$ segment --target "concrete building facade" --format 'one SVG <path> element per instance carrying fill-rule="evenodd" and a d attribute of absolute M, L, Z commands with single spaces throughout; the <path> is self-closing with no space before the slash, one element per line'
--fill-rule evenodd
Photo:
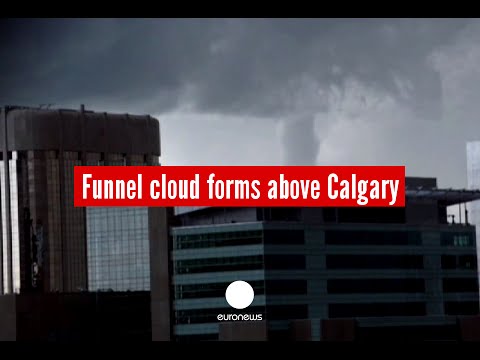
<path fill-rule="evenodd" d="M 475 227 L 465 223 L 448 223 L 447 206 L 480 198 L 479 192 L 437 190 L 435 178 L 407 178 L 407 206 L 403 208 L 209 208 L 177 211 L 177 225 L 171 228 L 174 304 L 173 333 L 177 341 L 216 340 L 232 336 L 232 326 L 217 320 L 218 314 L 261 314 L 268 325 L 268 340 L 287 339 L 292 334 L 292 321 L 304 321 L 299 331 L 308 334 L 311 340 L 322 340 L 322 320 L 347 319 L 361 319 L 362 326 L 377 327 L 398 323 L 414 326 L 443 322 L 450 323 L 455 316 L 478 314 L 478 282 L 475 240 Z M 233 309 L 226 301 L 225 290 L 230 283 L 237 280 L 247 281 L 255 291 L 254 303 L 244 310 Z M 258 331 L 265 327 L 264 323 L 257 323 Z"/>

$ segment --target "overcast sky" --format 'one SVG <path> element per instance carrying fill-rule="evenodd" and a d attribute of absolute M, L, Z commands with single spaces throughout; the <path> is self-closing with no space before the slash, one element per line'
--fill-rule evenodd
<path fill-rule="evenodd" d="M 0 103 L 6 104 L 33 105 L 51 103 L 57 106 L 78 108 L 82 102 L 90 110 L 152 114 L 161 121 L 163 164 L 169 165 L 327 165 L 407 165 L 407 175 L 438 177 L 440 186 L 466 187 L 465 141 L 480 139 L 480 20 L 265 20 L 261 19 L 243 20 L 124 20 L 49 20 L 38 20 L 0 20 Z"/>

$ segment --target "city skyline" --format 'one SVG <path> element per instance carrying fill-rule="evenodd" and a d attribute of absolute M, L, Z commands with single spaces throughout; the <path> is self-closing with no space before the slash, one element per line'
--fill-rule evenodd
<path fill-rule="evenodd" d="M 0 340 L 124 338 L 188 342 L 199 340 L 350 340 L 359 341 L 404 340 L 463 341 L 480 339 L 478 248 L 480 217 L 480 125 L 477 117 L 480 100 L 480 19 L 54 19 L 0 19 L 0 319 Z M 142 203 L 140 208 L 79 206 L 74 189 L 79 165 L 97 166 L 110 175 L 110 166 L 221 165 L 401 165 L 401 179 L 376 181 L 375 197 L 397 207 L 363 207 L 369 182 L 353 175 L 344 182 L 344 200 L 355 200 L 360 207 L 310 204 L 275 207 L 274 197 L 256 207 L 200 206 L 173 208 L 167 203 Z M 232 306 L 226 289 L 236 282 L 248 282 L 248 306 Z M 255 323 L 225 321 L 227 315 L 251 314 Z M 138 174 L 138 193 L 145 189 Z M 300 168 L 289 168 L 297 177 Z"/>
<path fill-rule="evenodd" d="M 41 339 L 50 331 L 58 340 L 62 336 L 87 336 L 89 328 L 97 329 L 93 322 L 74 320 L 64 325 L 42 319 L 42 306 L 51 306 L 74 292 L 81 293 L 56 311 L 75 317 L 80 310 L 91 314 L 97 308 L 90 293 L 110 289 L 112 305 L 119 306 L 118 317 L 135 315 L 121 312 L 123 300 L 138 309 L 142 322 L 125 326 L 122 337 L 139 325 L 137 336 L 157 340 L 226 340 L 244 336 L 248 333 L 236 326 L 217 322 L 219 312 L 230 313 L 224 294 L 227 284 L 239 279 L 250 281 L 258 296 L 249 309 L 265 316 L 252 338 L 274 340 L 299 339 L 290 327 L 297 326 L 311 332 L 310 340 L 324 340 L 330 337 L 328 328 L 337 326 L 333 321 L 325 328 L 320 321 L 348 318 L 359 339 L 367 340 L 383 326 L 396 326 L 402 339 L 408 339 L 404 326 L 415 327 L 418 338 L 448 339 L 457 338 L 456 317 L 478 315 L 478 278 L 474 228 L 464 216 L 459 222 L 448 222 L 447 207 L 479 199 L 480 191 L 439 188 L 436 178 L 406 177 L 406 206 L 388 209 L 368 208 L 210 208 L 184 212 L 173 218 L 172 210 L 157 207 L 131 212 L 121 208 L 79 208 L 73 206 L 73 165 L 158 165 L 160 150 L 157 120 L 149 116 L 119 115 L 90 111 L 81 106 L 79 110 L 38 109 L 7 107 L 0 110 L 3 158 L 9 159 L 9 167 L 0 167 L 2 204 L 2 274 L 6 296 L 1 298 L 0 312 L 10 315 L 22 330 L 16 331 L 9 322 L 0 328 L 0 333 L 8 332 L 7 339 L 36 337 L 15 307 L 27 301 L 29 315 L 38 325 Z M 137 290 L 146 290 L 139 298 L 129 297 Z M 144 302 L 149 298 L 151 305 L 148 315 Z M 433 321 L 436 327 L 431 333 L 427 325 Z M 32 279 L 40 280 L 41 288 L 37 289 Z M 76 326 L 84 326 L 83 330 L 75 335 Z M 391 317 L 403 317 L 397 325 Z M 147 315 L 151 318 L 151 325 L 144 323 Z M 108 326 L 116 324 L 107 320 Z"/>

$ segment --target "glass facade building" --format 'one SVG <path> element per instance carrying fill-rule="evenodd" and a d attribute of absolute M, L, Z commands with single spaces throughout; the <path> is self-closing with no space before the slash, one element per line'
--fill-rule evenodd
<path fill-rule="evenodd" d="M 88 268 L 89 290 L 108 290 L 123 291 L 150 290 L 150 282 L 149 244 L 148 229 L 148 208 L 87 208 L 87 230 Z"/>
<path fill-rule="evenodd" d="M 119 115 L 86 111 L 39 109 L 7 107 L 0 109 L 0 209 L 2 225 L 0 243 L 0 294 L 30 292 L 70 292 L 105 289 L 121 291 L 126 290 L 148 290 L 150 285 L 149 240 L 150 228 L 153 224 L 147 208 L 82 208 L 73 206 L 73 179 L 74 165 L 158 165 L 160 150 L 158 120 L 147 116 Z"/>
<path fill-rule="evenodd" d="M 148 221 L 148 208 L 143 207 L 121 208 L 92 207 L 86 209 L 87 239 L 88 283 L 89 290 L 101 290 L 128 291 L 150 290 L 149 228 Z M 158 161 L 139 155 L 125 156 L 121 154 L 88 154 L 87 165 L 121 166 L 126 165 L 142 166 L 147 165 L 158 165 Z"/>

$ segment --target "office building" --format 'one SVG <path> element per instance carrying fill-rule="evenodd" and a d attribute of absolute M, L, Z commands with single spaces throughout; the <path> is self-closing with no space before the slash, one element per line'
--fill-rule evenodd
<path fill-rule="evenodd" d="M 289 330 L 282 340 L 299 341 L 308 341 L 317 340 L 331 342 L 343 341 L 365 343 L 373 342 L 377 344 L 382 341 L 401 343 L 406 342 L 436 342 L 443 343 L 476 342 L 480 341 L 480 316 L 450 316 L 393 317 L 364 317 L 336 319 L 307 319 L 290 321 Z M 226 322 L 219 324 L 219 341 L 268 341 L 272 339 L 268 332 L 270 326 L 269 321 L 253 322 Z M 311 329 L 320 329 L 320 335 L 313 333 Z"/>
<path fill-rule="evenodd" d="M 326 321 L 354 321 L 356 325 L 342 328 L 347 335 L 362 327 L 362 336 L 384 327 L 424 331 L 449 331 L 456 326 L 457 316 L 475 316 L 479 309 L 478 279 L 475 240 L 475 227 L 463 221 L 454 223 L 447 217 L 447 207 L 480 199 L 480 191 L 438 189 L 435 178 L 406 178 L 406 208 L 221 208 L 177 209 L 176 223 L 170 230 L 173 243 L 172 255 L 173 311 L 173 334 L 177 341 L 213 340 L 235 338 L 235 328 L 250 339 L 254 332 L 263 339 L 289 339 L 294 330 L 311 340 L 328 339 L 332 323 L 322 324 Z M 235 280 L 244 280 L 254 288 L 255 296 L 252 304 L 244 310 L 233 309 L 226 301 L 225 292 L 228 285 Z M 218 314 L 262 314 L 263 321 L 249 323 L 217 321 Z"/>
<path fill-rule="evenodd" d="M 160 153 L 159 121 L 149 116 L 140 116 L 94 112 L 85 110 L 83 106 L 78 110 L 46 109 L 18 107 L 5 107 L 0 110 L 0 144 L 2 151 L 0 164 L 1 216 L 2 228 L 0 242 L 0 294 L 35 292 L 72 292 L 88 290 L 148 290 L 150 283 L 149 237 L 156 220 L 150 216 L 147 208 L 77 208 L 73 206 L 73 171 L 75 165 L 158 165 Z"/>

